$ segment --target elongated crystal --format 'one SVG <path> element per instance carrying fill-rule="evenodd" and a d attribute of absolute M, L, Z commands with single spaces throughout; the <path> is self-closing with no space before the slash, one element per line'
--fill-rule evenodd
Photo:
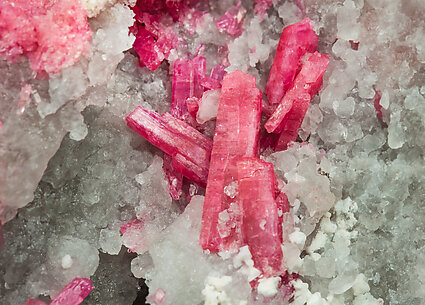
<path fill-rule="evenodd" d="M 225 188 L 237 180 L 237 171 L 236 162 L 241 157 L 257 157 L 259 148 L 259 134 L 261 110 L 261 93 L 256 87 L 255 77 L 240 71 L 236 71 L 224 76 L 217 117 L 208 181 L 202 219 L 202 226 L 200 240 L 202 247 L 213 252 L 239 245 L 241 241 L 240 225 L 241 217 L 238 211 L 237 196 L 229 196 L 224 192 Z M 218 229 L 219 221 L 219 214 L 224 211 L 232 216 L 226 225 L 231 231 L 221 236 Z"/>
<path fill-rule="evenodd" d="M 67 285 L 65 287 L 53 300 L 49 305 L 78 305 L 82 303 L 85 298 L 89 295 L 93 288 L 93 286 L 90 280 L 86 278 L 75 278 Z"/>
<path fill-rule="evenodd" d="M 295 80 L 294 85 L 285 95 L 278 107 L 266 123 L 265 127 L 268 132 L 280 133 L 275 150 L 284 150 L 291 141 L 295 141 L 311 100 L 314 95 L 318 92 L 322 83 L 323 76 L 329 64 L 329 56 L 317 52 L 308 56 Z M 289 105 L 291 105 L 289 111 L 287 111 Z"/>
<path fill-rule="evenodd" d="M 172 165 L 175 170 L 194 182 L 204 187 L 206 186 L 212 143 L 211 139 L 205 136 L 185 122 L 174 117 L 168 113 L 164 113 L 162 116 L 152 111 L 147 110 L 139 106 L 126 118 L 128 126 L 138 133 L 154 145 L 162 150 L 173 158 Z"/>
<path fill-rule="evenodd" d="M 303 55 L 307 53 L 312 53 L 316 51 L 318 46 L 318 37 L 312 27 L 312 23 L 310 19 L 306 18 L 302 21 L 291 25 L 284 28 L 280 38 L 276 53 L 265 89 L 265 93 L 270 104 L 278 104 L 286 93 L 291 87 L 300 66 L 300 60 Z"/>
<path fill-rule="evenodd" d="M 281 247 L 282 241 L 282 236 L 281 221 L 279 216 L 277 203 L 275 199 L 275 175 L 273 165 L 258 158 L 242 158 L 237 163 L 237 167 L 239 194 L 239 200 L 243 216 L 242 231 L 244 240 L 249 248 L 254 262 L 254 266 L 260 270 L 267 277 L 279 275 L 282 270 L 282 258 L 283 256 Z"/>

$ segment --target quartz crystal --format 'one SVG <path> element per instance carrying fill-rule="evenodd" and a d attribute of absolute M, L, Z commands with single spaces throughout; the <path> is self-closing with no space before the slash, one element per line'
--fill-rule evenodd
<path fill-rule="evenodd" d="M 139 106 L 129 115 L 126 118 L 128 126 L 134 130 L 153 144 L 161 149 L 167 154 L 172 156 L 172 168 L 192 181 L 205 187 L 207 181 L 210 155 L 212 145 L 211 140 L 186 123 L 174 117 L 168 113 L 165 113 L 161 116 L 154 112 L 145 109 Z"/>
<path fill-rule="evenodd" d="M 318 37 L 312 27 L 312 22 L 307 18 L 300 22 L 286 27 L 285 27 L 282 32 L 273 62 L 265 90 L 269 104 L 277 104 L 281 102 L 281 100 L 287 91 L 291 88 L 296 75 L 300 68 L 300 60 L 303 55 L 307 53 L 312 53 L 316 51 L 318 46 Z"/>
<path fill-rule="evenodd" d="M 204 206 L 200 242 L 203 248 L 215 252 L 223 248 L 235 247 L 240 244 L 240 225 L 241 219 L 240 214 L 237 210 L 237 200 L 229 197 L 224 193 L 224 188 L 237 179 L 237 171 L 236 162 L 239 157 L 257 157 L 259 152 L 259 135 L 261 108 L 261 93 L 256 87 L 254 77 L 240 71 L 236 71 L 225 75 L 221 92 L 211 156 L 211 162 Z M 227 238 L 221 238 L 218 230 L 219 220 L 219 215 L 227 209 L 231 216 L 226 225 L 230 230 Z"/>

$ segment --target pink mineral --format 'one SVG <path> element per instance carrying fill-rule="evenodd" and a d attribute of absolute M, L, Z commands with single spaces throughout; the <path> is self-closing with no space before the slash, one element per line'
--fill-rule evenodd
<path fill-rule="evenodd" d="M 382 110 L 383 108 L 381 104 L 380 103 L 382 95 L 381 90 L 380 92 L 379 90 L 375 92 L 374 101 L 374 106 L 376 113 L 377 116 L 379 120 L 382 120 L 383 118 L 383 114 Z"/>
<path fill-rule="evenodd" d="M 47 305 L 47 304 L 41 301 L 33 299 L 28 300 L 25 304 L 26 305 Z"/>
<path fill-rule="evenodd" d="M 90 280 L 86 278 L 75 278 L 57 295 L 49 305 L 78 305 L 82 303 L 85 298 L 89 295 L 93 288 L 92 284 Z"/>
<path fill-rule="evenodd" d="M 166 296 L 166 292 L 163 289 L 159 288 L 158 288 L 155 293 L 154 296 L 154 300 L 156 304 L 161 304 L 164 300 Z"/>
<path fill-rule="evenodd" d="M 183 60 L 179 59 L 174 62 L 173 69 L 172 98 L 170 111 L 172 115 L 187 122 L 192 125 L 194 124 L 192 117 L 189 113 L 187 106 L 187 99 L 192 97 L 201 98 L 204 89 L 201 85 L 201 81 L 205 77 L 206 65 L 206 58 L 202 57 L 196 57 L 192 60 Z"/>
<path fill-rule="evenodd" d="M 75 63 L 83 54 L 89 50 L 89 43 L 92 36 L 87 19 L 86 11 L 79 1 L 65 0 L 54 1 L 40 0 L 6 0 L 0 2 L 0 56 L 7 59 L 14 60 L 21 55 L 25 55 L 29 57 L 31 69 L 37 72 L 55 73 Z"/>
<path fill-rule="evenodd" d="M 212 142 L 209 138 L 205 136 L 185 122 L 174 117 L 168 113 L 165 113 L 161 116 L 155 112 L 144 109 L 139 106 L 126 118 L 128 126 L 134 130 L 150 142 L 172 157 L 172 168 L 194 182 L 204 187 L 206 186 Z"/>
<path fill-rule="evenodd" d="M 273 0 L 254 0 L 255 4 L 255 6 L 254 11 L 259 15 L 260 19 L 263 19 L 266 12 L 273 4 Z"/>
<path fill-rule="evenodd" d="M 221 32 L 225 32 L 224 31 L 233 36 L 236 37 L 240 36 L 242 33 L 242 22 L 245 14 L 245 10 L 241 6 L 240 0 L 236 5 L 231 8 L 221 17 L 217 20 L 216 25 L 217 29 Z"/>
<path fill-rule="evenodd" d="M 318 46 L 318 36 L 314 31 L 310 20 L 307 18 L 300 22 L 286 27 L 285 27 L 281 35 L 274 60 L 271 69 L 265 91 L 270 104 L 275 104 L 279 103 L 285 94 L 291 87 L 296 75 L 299 70 L 301 57 L 306 53 L 312 53 L 316 51 Z"/>
<path fill-rule="evenodd" d="M 202 226 L 200 238 L 200 243 L 203 248 L 215 252 L 240 245 L 241 241 L 240 223 L 241 219 L 240 214 L 237 210 L 237 198 L 225 195 L 224 189 L 236 181 L 237 177 L 236 161 L 241 157 L 257 157 L 259 150 L 259 136 L 261 109 L 261 93 L 256 87 L 255 77 L 240 71 L 236 71 L 224 76 L 216 122 L 216 126 L 211 156 L 211 160 L 202 219 Z M 218 229 L 219 221 L 219 215 L 223 212 L 228 213 L 231 217 L 230 223 L 224 225 L 232 229 L 224 234 L 220 234 Z"/>
<path fill-rule="evenodd" d="M 249 248 L 254 262 L 254 266 L 262 272 L 267 277 L 280 275 L 282 272 L 282 260 L 283 256 L 281 247 L 282 241 L 281 219 L 279 218 L 278 207 L 275 198 L 275 175 L 273 165 L 258 158 L 242 158 L 237 163 L 237 170 L 239 193 L 239 200 L 242 211 L 243 217 L 242 231 L 244 240 Z"/>
<path fill-rule="evenodd" d="M 323 76 L 329 64 L 329 56 L 317 52 L 307 56 L 301 69 L 295 80 L 293 87 L 287 92 L 278 107 L 265 125 L 268 132 L 280 133 L 275 150 L 284 150 L 289 143 L 296 140 L 310 102 L 312 98 L 319 90 L 322 83 Z M 290 111 L 286 111 L 287 107 L 292 104 Z M 282 107 L 286 110 L 281 111 Z"/>

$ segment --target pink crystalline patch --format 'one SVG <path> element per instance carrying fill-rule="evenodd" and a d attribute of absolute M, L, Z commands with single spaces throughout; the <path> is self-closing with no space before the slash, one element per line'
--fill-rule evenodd
<path fill-rule="evenodd" d="M 273 0 L 254 0 L 255 4 L 255 6 L 254 11 L 259 15 L 260 19 L 263 19 L 266 12 L 273 4 Z"/>
<path fill-rule="evenodd" d="M 381 120 L 383 119 L 383 114 L 382 110 L 383 108 L 380 103 L 380 102 L 382 95 L 381 91 L 377 90 L 379 91 L 376 91 L 374 99 L 374 105 L 376 112 L 377 117 Z"/>
<path fill-rule="evenodd" d="M 242 23 L 245 13 L 243 6 L 242 8 L 240 0 L 235 6 L 231 8 L 221 17 L 217 20 L 216 25 L 217 29 L 221 32 L 226 32 L 232 36 L 237 37 L 242 34 Z"/>
<path fill-rule="evenodd" d="M 21 54 L 29 57 L 31 69 L 37 72 L 55 73 L 75 63 L 82 55 L 88 51 L 90 46 L 89 42 L 92 36 L 87 19 L 86 11 L 81 5 L 79 1 L 65 0 L 52 1 L 42 0 L 5 0 L 0 3 L 0 50 L 0 57 L 15 61 Z"/>
<path fill-rule="evenodd" d="M 128 248 L 128 252 L 136 252 L 143 253 L 147 247 L 147 245 L 143 237 L 144 233 L 143 231 L 144 227 L 143 221 L 137 218 L 135 218 L 123 226 L 121 226 L 120 231 L 123 234 L 122 239 L 124 245 Z"/>
<path fill-rule="evenodd" d="M 57 295 L 49 305 L 78 305 L 82 303 L 85 298 L 89 295 L 93 288 L 93 286 L 90 280 L 86 278 L 75 278 Z"/>

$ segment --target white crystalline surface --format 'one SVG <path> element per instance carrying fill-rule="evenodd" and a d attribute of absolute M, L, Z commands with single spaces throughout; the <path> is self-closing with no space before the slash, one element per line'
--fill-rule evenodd
<path fill-rule="evenodd" d="M 162 171 L 162 153 L 126 127 L 123 118 L 138 105 L 162 113 L 168 110 L 171 97 L 170 69 L 165 62 L 154 72 L 138 66 L 137 56 L 130 50 L 135 38 L 127 30 L 133 23 L 133 12 L 120 0 L 84 0 L 93 34 L 90 54 L 71 67 L 46 79 L 35 79 L 23 59 L 15 63 L 0 61 L 0 212 L 5 243 L 0 253 L 0 304 L 22 305 L 30 298 L 53 296 L 74 277 L 90 277 L 95 287 L 83 305 L 139 305 L 149 289 L 148 302 L 166 304 L 242 305 L 247 304 L 287 304 L 279 287 L 280 278 L 261 279 L 247 246 L 233 253 L 208 254 L 198 244 L 203 197 L 196 195 L 182 213 L 185 202 L 172 201 Z M 304 144 L 296 143 L 283 152 L 266 152 L 263 157 L 274 164 L 276 174 L 285 184 L 282 188 L 289 198 L 290 212 L 283 215 L 283 261 L 289 271 L 300 275 L 289 284 L 294 290 L 291 305 L 420 305 L 425 303 L 425 204 L 425 137 L 425 43 L 425 2 L 418 0 L 336 0 L 274 1 L 263 20 L 254 14 L 251 1 L 241 1 L 246 10 L 241 37 L 234 38 L 217 30 L 214 21 L 236 2 L 210 1 L 209 11 L 190 35 L 179 29 L 188 46 L 171 51 L 170 63 L 203 45 L 208 68 L 222 62 L 217 49 L 228 47 L 229 71 L 240 69 L 256 76 L 258 88 L 264 89 L 279 36 L 283 27 L 308 17 L 314 21 L 319 38 L 319 50 L 332 58 L 320 94 L 313 99 L 298 135 Z M 197 118 L 213 136 L 214 120 L 219 93 L 218 89 L 204 95 Z M 19 95 L 26 83 L 32 90 L 24 111 L 20 112 Z M 225 194 L 233 199 L 238 191 L 237 185 L 229 184 Z M 258 288 L 252 293 L 250 280 L 258 280 Z M 220 216 L 224 224 L 230 215 L 226 212 Z M 122 226 L 136 224 L 123 233 Z M 376 106 L 381 107 L 382 118 L 378 117 Z M 375 104 L 375 96 L 381 94 L 381 99 Z"/>

